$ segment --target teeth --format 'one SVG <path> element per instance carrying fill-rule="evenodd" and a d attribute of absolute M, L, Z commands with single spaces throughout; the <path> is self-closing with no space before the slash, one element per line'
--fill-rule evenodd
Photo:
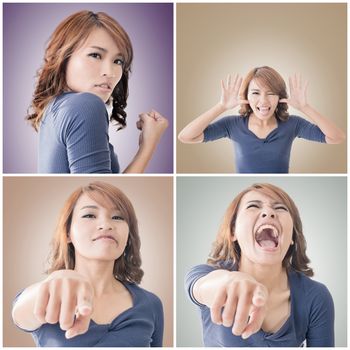
<path fill-rule="evenodd" d="M 276 238 L 278 237 L 278 231 L 276 227 L 272 225 L 268 224 L 263 224 L 265 225 L 262 225 L 258 228 L 257 233 L 258 234 L 259 234 L 265 229 L 271 229 L 272 231 L 273 237 Z"/>
<path fill-rule="evenodd" d="M 99 86 L 104 88 L 108 88 L 110 87 L 106 84 L 101 84 Z"/>

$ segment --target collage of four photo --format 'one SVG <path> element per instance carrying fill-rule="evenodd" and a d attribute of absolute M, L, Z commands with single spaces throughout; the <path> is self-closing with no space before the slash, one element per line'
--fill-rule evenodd
<path fill-rule="evenodd" d="M 177 347 L 347 347 L 347 2 L 337 3 L 114 3 L 2 3 L 3 17 L 3 347 Z"/>

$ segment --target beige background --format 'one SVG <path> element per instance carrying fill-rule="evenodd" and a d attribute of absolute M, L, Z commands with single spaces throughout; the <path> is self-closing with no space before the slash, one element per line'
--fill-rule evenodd
<path fill-rule="evenodd" d="M 43 272 L 49 249 L 49 245 L 58 217 L 60 210 L 68 196 L 79 186 L 98 179 L 112 184 L 120 188 L 129 198 L 133 204 L 138 218 L 141 241 L 142 267 L 145 273 L 141 286 L 159 296 L 163 304 L 165 316 L 165 323 L 164 346 L 172 346 L 173 342 L 173 226 L 173 181 L 171 177 L 78 177 L 5 177 L 3 186 L 4 230 L 3 234 L 4 268 L 3 345 L 8 346 L 35 346 L 31 335 L 19 330 L 12 324 L 11 311 L 12 302 L 19 291 L 31 284 L 44 278 Z"/>
<path fill-rule="evenodd" d="M 274 68 L 287 80 L 292 73 L 299 72 L 309 81 L 308 99 L 310 104 L 333 121 L 345 131 L 347 126 L 346 81 L 347 44 L 346 37 L 346 4 L 177 4 L 177 132 L 196 117 L 219 101 L 220 95 L 220 80 L 233 71 L 245 76 L 249 70 L 257 66 L 268 65 Z M 231 173 L 235 171 L 233 149 L 230 141 L 226 139 L 206 144 L 184 145 L 177 141 L 177 173 Z M 327 145 L 296 139 L 293 145 L 290 164 L 290 173 L 346 173 L 346 142 L 340 145 Z M 291 114 L 303 115 L 290 107 Z M 238 108 L 225 114 L 238 114 Z"/>

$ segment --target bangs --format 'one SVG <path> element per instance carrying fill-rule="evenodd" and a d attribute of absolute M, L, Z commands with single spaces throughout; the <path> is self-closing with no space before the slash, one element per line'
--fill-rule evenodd
<path fill-rule="evenodd" d="M 113 196 L 107 192 L 88 189 L 83 189 L 82 193 L 86 194 L 93 200 L 103 207 L 106 208 L 110 209 L 114 209 L 118 211 L 122 214 L 122 216 L 127 222 L 129 224 L 131 219 L 127 207 L 123 201 L 120 197 Z"/>

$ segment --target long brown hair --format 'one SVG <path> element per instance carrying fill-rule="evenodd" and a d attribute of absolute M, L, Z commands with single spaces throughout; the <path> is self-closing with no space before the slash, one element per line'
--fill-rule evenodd
<path fill-rule="evenodd" d="M 226 211 L 216 239 L 214 243 L 209 257 L 207 263 L 216 266 L 222 266 L 223 263 L 235 264 L 239 264 L 241 256 L 241 249 L 237 241 L 231 241 L 235 231 L 235 225 L 241 200 L 245 194 L 251 191 L 256 191 L 264 194 L 282 201 L 287 207 L 291 215 L 293 222 L 293 230 L 292 239 L 295 243 L 290 246 L 282 262 L 283 267 L 288 269 L 292 268 L 297 271 L 301 272 L 308 276 L 313 276 L 313 270 L 308 265 L 310 261 L 306 254 L 306 241 L 303 233 L 302 224 L 298 210 L 294 202 L 286 192 L 274 185 L 265 183 L 258 183 L 251 186 L 239 193 L 234 199 Z"/>
<path fill-rule="evenodd" d="M 286 98 L 288 97 L 286 89 L 286 85 L 281 75 L 277 71 L 270 67 L 265 66 L 255 68 L 248 72 L 247 76 L 244 79 L 241 86 L 240 97 L 243 100 L 247 100 L 248 96 L 248 90 L 250 82 L 254 79 L 258 81 L 262 85 L 267 87 L 274 93 L 279 96 L 279 99 Z M 287 103 L 278 103 L 277 108 L 275 114 L 278 119 L 282 121 L 286 121 L 289 116 Z M 239 111 L 240 115 L 247 117 L 253 112 L 249 104 L 244 104 Z"/>
<path fill-rule="evenodd" d="M 115 260 L 113 272 L 114 276 L 121 281 L 126 281 L 134 283 L 140 283 L 143 276 L 143 272 L 141 268 L 140 243 L 137 220 L 134 209 L 130 201 L 122 191 L 113 185 L 103 182 L 93 182 L 86 186 L 81 187 L 72 193 L 66 202 L 61 212 L 58 223 L 52 243 L 52 248 L 49 260 L 49 265 L 48 273 L 63 269 L 74 269 L 75 265 L 75 252 L 73 244 L 68 242 L 68 237 L 71 225 L 73 212 L 76 204 L 82 194 L 86 194 L 98 202 L 102 202 L 108 200 L 119 210 L 129 226 L 129 237 L 123 254 L 119 258 Z"/>
<path fill-rule="evenodd" d="M 126 126 L 126 114 L 125 109 L 127 104 L 128 92 L 128 82 L 133 56 L 133 49 L 129 37 L 123 28 L 110 16 L 102 12 L 94 13 L 90 11 L 80 11 L 68 17 L 60 23 L 53 33 L 47 46 L 44 58 L 44 63 L 38 74 L 38 79 L 31 105 L 32 113 L 28 112 L 26 119 L 30 122 L 37 132 L 45 109 L 51 99 L 68 90 L 66 79 L 66 69 L 68 61 L 73 53 L 87 38 L 93 29 L 97 28 L 101 28 L 105 30 L 112 36 L 121 52 L 124 60 L 123 71 L 121 79 L 114 89 L 111 96 L 113 107 L 110 120 L 116 122 L 122 128 Z"/>

